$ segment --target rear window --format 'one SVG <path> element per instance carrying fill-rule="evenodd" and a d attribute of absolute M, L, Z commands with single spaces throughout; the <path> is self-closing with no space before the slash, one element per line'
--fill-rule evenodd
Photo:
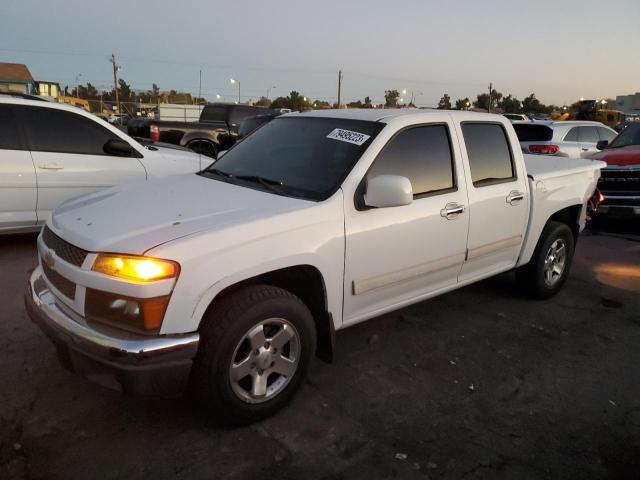
<path fill-rule="evenodd" d="M 520 142 L 530 142 L 551 141 L 553 134 L 553 130 L 549 127 L 545 125 L 535 124 L 513 124 L 515 131 Z"/>
<path fill-rule="evenodd" d="M 468 156 L 473 185 L 477 187 L 510 181 L 515 178 L 511 153 L 504 129 L 499 124 L 481 123 L 462 123 L 462 130 Z"/>

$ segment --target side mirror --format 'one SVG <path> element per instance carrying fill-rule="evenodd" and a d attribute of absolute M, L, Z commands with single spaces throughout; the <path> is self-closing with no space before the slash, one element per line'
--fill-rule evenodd
<path fill-rule="evenodd" d="M 111 139 L 106 142 L 103 147 L 103 151 L 108 154 L 117 156 L 128 157 L 133 155 L 134 151 L 132 146 L 128 143 L 123 140 L 119 139 Z"/>
<path fill-rule="evenodd" d="M 597 142 L 596 147 L 598 150 L 602 150 L 606 148 L 608 146 L 609 142 L 608 140 L 601 140 Z"/>
<path fill-rule="evenodd" d="M 216 159 L 220 159 L 223 155 L 227 153 L 227 150 L 222 150 L 217 153 Z"/>
<path fill-rule="evenodd" d="M 413 195 L 411 181 L 407 178 L 402 176 L 388 175 L 381 175 L 367 180 L 367 191 L 364 197 L 364 202 L 366 206 L 380 208 L 401 206 L 411 204 L 413 200 Z"/>

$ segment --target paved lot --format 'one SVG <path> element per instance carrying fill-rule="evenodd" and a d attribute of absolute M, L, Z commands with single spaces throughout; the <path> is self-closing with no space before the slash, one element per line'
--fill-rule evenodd
<path fill-rule="evenodd" d="M 134 399 L 103 389 L 68 373 L 58 365 L 53 347 L 27 318 L 21 300 L 28 269 L 35 263 L 34 236 L 0 238 L 0 478 L 278 478 L 282 479 L 349 478 L 640 478 L 640 237 L 618 228 L 616 234 L 584 234 L 579 243 L 572 274 L 564 290 L 554 299 L 542 302 L 525 299 L 514 288 L 510 273 L 348 329 L 338 335 L 339 358 L 333 366 L 314 361 L 309 378 L 291 407 L 271 419 L 247 428 L 227 429 L 202 424 L 188 400 Z"/>

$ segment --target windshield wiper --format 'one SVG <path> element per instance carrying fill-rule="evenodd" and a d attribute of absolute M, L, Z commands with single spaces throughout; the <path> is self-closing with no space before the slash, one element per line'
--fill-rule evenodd
<path fill-rule="evenodd" d="M 202 173 L 216 175 L 223 178 L 224 180 L 233 178 L 233 175 L 226 172 L 224 172 L 215 168 L 208 168 L 204 170 L 203 169 Z"/>
<path fill-rule="evenodd" d="M 283 182 L 263 177 L 256 175 L 233 175 L 232 178 L 261 184 L 261 185 L 270 190 L 276 193 L 282 193 L 281 189 L 275 187 L 284 187 Z"/>

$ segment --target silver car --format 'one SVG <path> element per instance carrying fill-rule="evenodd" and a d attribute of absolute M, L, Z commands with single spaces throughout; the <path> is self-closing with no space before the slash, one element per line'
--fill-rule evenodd
<path fill-rule="evenodd" d="M 617 132 L 601 123 L 590 121 L 559 121 L 557 122 L 513 122 L 523 153 L 551 155 L 576 158 L 587 158 L 599 151 L 596 147 L 597 143 L 601 140 L 611 141 L 617 134 Z"/>

